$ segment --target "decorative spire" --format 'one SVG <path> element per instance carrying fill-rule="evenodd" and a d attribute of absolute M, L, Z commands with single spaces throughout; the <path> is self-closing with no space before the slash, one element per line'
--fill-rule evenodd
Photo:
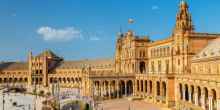
<path fill-rule="evenodd" d="M 179 12 L 176 17 L 176 24 L 174 30 L 174 34 L 177 33 L 182 33 L 180 34 L 188 33 L 192 33 L 194 31 L 194 27 L 192 22 L 191 15 L 188 10 L 188 3 L 187 5 L 186 1 L 181 1 L 180 4 L 179 8 Z"/>

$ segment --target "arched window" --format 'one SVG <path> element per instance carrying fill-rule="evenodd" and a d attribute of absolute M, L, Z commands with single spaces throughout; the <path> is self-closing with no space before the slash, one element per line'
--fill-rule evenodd
<path fill-rule="evenodd" d="M 158 61 L 158 72 L 161 72 L 161 61 Z"/>
<path fill-rule="evenodd" d="M 170 73 L 169 72 L 169 60 L 166 60 L 166 74 Z"/>
<path fill-rule="evenodd" d="M 151 65 L 152 72 L 153 74 L 155 70 L 154 67 L 154 62 L 152 60 Z"/>
<path fill-rule="evenodd" d="M 139 70 L 140 68 L 140 73 L 142 73 L 146 72 L 145 63 L 143 60 L 141 63 L 140 61 Z"/>

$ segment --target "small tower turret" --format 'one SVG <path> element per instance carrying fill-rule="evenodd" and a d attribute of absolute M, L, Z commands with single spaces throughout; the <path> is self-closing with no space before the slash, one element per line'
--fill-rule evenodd
<path fill-rule="evenodd" d="M 181 1 L 180 4 L 179 8 L 179 12 L 176 17 L 176 22 L 175 27 L 173 33 L 175 34 L 179 34 L 192 33 L 194 30 L 194 24 L 193 26 L 191 15 L 188 10 L 188 3 L 187 5 L 186 1 Z"/>

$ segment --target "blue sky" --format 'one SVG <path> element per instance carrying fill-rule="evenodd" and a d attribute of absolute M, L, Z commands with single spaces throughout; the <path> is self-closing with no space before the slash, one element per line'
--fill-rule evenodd
<path fill-rule="evenodd" d="M 26 60 L 28 51 L 32 50 L 35 55 L 46 49 L 50 49 L 60 56 L 62 56 L 66 59 L 70 60 L 90 58 L 110 58 L 114 56 L 115 44 L 116 36 L 120 29 L 124 32 L 130 29 L 134 30 L 137 35 L 147 35 L 154 40 L 162 39 L 168 37 L 171 33 L 175 23 L 175 18 L 180 0 L 0 0 L 0 61 L 4 60 Z M 216 33 L 220 32 L 220 24 L 219 26 L 220 13 L 219 0 L 187 0 L 190 7 L 190 12 L 192 13 L 193 21 L 197 32 L 205 32 Z M 127 22 L 130 17 L 135 20 L 134 24 L 130 25 Z"/>

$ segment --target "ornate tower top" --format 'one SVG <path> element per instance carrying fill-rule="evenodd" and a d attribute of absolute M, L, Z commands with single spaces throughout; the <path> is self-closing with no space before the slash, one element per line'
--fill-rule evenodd
<path fill-rule="evenodd" d="M 191 33 L 194 31 L 194 27 L 192 23 L 191 15 L 188 10 L 188 4 L 184 1 L 182 1 L 180 2 L 179 11 L 176 17 L 176 24 L 174 30 L 174 34 L 178 34 Z"/>

